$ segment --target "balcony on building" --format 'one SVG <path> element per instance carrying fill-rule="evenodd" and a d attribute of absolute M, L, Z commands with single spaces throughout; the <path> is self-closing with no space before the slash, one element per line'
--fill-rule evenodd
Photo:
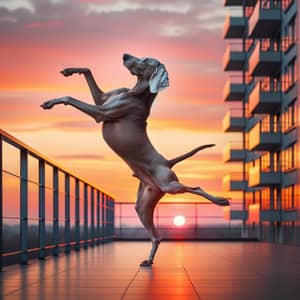
<path fill-rule="evenodd" d="M 223 177 L 223 189 L 226 191 L 243 191 L 247 190 L 248 184 L 247 179 L 246 181 L 243 177 L 243 175 L 241 172 L 237 172 L 235 173 L 231 173 Z"/>
<path fill-rule="evenodd" d="M 271 210 L 261 209 L 261 208 L 259 204 L 251 204 L 250 206 L 249 204 L 248 216 L 248 220 L 252 222 L 276 221 L 280 222 L 281 221 L 296 221 L 298 218 L 298 213 L 297 209 L 291 209 L 275 210 Z"/>
<path fill-rule="evenodd" d="M 232 141 L 227 144 L 223 151 L 223 161 L 226 162 L 241 162 L 246 160 L 247 154 L 247 150 L 243 149 L 243 145 L 242 142 L 234 141 L 235 142 Z"/>
<path fill-rule="evenodd" d="M 260 166 L 256 166 L 249 169 L 249 178 L 248 183 L 249 187 L 258 187 L 273 186 L 280 185 L 282 176 L 281 172 L 277 171 L 271 171 L 267 169 L 261 169 Z"/>
<path fill-rule="evenodd" d="M 276 83 L 271 83 L 265 80 L 263 81 L 258 81 L 253 89 L 249 95 L 249 112 L 253 114 L 264 114 L 273 112 L 273 113 L 280 109 L 281 105 L 282 97 L 281 86 L 280 82 Z"/>
<path fill-rule="evenodd" d="M 249 6 L 254 6 L 256 4 L 257 0 L 224 0 L 224 6 L 244 6 L 242 5 Z"/>
<path fill-rule="evenodd" d="M 247 84 L 243 83 L 243 80 L 241 76 L 230 76 L 227 81 L 224 87 L 223 92 L 223 100 L 226 101 L 242 101 L 245 97 L 246 89 L 246 85 Z"/>
<path fill-rule="evenodd" d="M 243 49 L 242 43 L 232 43 L 227 46 L 227 47 L 223 57 L 223 67 L 224 71 L 241 71 L 245 69 L 246 57 L 246 53 Z"/>
<path fill-rule="evenodd" d="M 245 130 L 246 126 L 246 119 L 243 115 L 243 113 L 242 109 L 230 109 L 223 119 L 223 131 L 228 132 L 242 132 Z"/>
<path fill-rule="evenodd" d="M 233 209 L 229 206 L 225 206 L 223 210 L 224 214 L 224 219 L 231 221 L 232 220 L 241 220 L 246 221 L 248 218 L 248 211 L 246 210 L 241 210 L 243 209 L 237 210 L 238 209 Z"/>
<path fill-rule="evenodd" d="M 249 131 L 249 150 L 252 151 L 268 151 L 273 150 L 277 148 L 281 145 L 281 134 L 280 130 L 277 130 L 270 125 L 271 124 L 263 121 L 265 120 L 263 120 L 259 122 Z"/>
<path fill-rule="evenodd" d="M 267 39 L 268 40 L 261 40 L 257 41 L 253 51 L 250 56 L 249 61 L 249 73 L 253 76 L 274 76 L 280 72 L 281 62 L 281 52 L 279 48 L 280 46 L 274 43 Z"/>
<path fill-rule="evenodd" d="M 285 170 L 282 177 L 282 185 L 285 187 L 293 185 L 297 185 L 299 181 L 299 174 L 298 176 L 299 169 L 294 168 L 294 169 Z"/>
<path fill-rule="evenodd" d="M 252 14 L 249 19 L 249 38 L 273 38 L 277 37 L 280 33 L 281 29 L 281 14 L 280 1 L 261 1 L 261 0 L 257 2 Z"/>
<path fill-rule="evenodd" d="M 228 15 L 225 20 L 223 30 L 223 35 L 225 39 L 229 39 L 242 38 L 245 34 L 247 21 L 246 17 L 238 16 L 232 16 Z"/>

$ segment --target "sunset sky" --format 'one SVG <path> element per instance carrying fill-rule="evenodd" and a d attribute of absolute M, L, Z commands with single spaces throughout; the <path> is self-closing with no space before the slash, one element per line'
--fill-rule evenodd
<path fill-rule="evenodd" d="M 239 170 L 239 165 L 222 163 L 222 150 L 229 140 L 240 140 L 241 134 L 225 134 L 222 130 L 222 121 L 228 109 L 222 98 L 222 92 L 227 76 L 222 69 L 222 58 L 226 45 L 222 37 L 224 19 L 228 12 L 220 0 L 209 1 L 189 0 L 180 1 L 156 0 L 14 0 L 0 0 L 0 127 L 75 173 L 115 196 L 118 201 L 134 201 L 138 183 L 125 163 L 112 152 L 102 139 L 101 126 L 89 117 L 70 107 L 58 106 L 49 111 L 42 110 L 39 105 L 46 100 L 67 95 L 92 103 L 92 99 L 83 77 L 76 75 L 66 78 L 58 72 L 65 67 L 90 67 L 100 87 L 105 91 L 115 88 L 134 86 L 135 79 L 122 64 L 122 56 L 125 52 L 141 57 L 153 57 L 159 59 L 169 71 L 170 87 L 159 94 L 154 104 L 148 124 L 149 135 L 156 148 L 167 158 L 172 158 L 202 144 L 215 143 L 216 147 L 202 152 L 174 168 L 181 181 L 188 185 L 200 186 L 210 192 L 220 195 L 235 196 L 222 191 L 222 176 L 232 171 Z M 166 198 L 174 200 L 196 200 L 195 196 L 178 195 Z"/>

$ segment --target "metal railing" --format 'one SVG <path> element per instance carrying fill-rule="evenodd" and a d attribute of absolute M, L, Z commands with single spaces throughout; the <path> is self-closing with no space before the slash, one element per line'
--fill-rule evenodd
<path fill-rule="evenodd" d="M 0 270 L 6 264 L 17 263 L 26 264 L 29 258 L 43 258 L 48 255 L 56 256 L 61 252 L 69 253 L 73 249 L 78 250 L 82 247 L 87 248 L 112 239 L 114 234 L 114 201 L 113 197 L 81 178 L 68 171 L 56 163 L 20 141 L 6 132 L 0 129 Z"/>
<path fill-rule="evenodd" d="M 208 202 L 199 202 L 178 201 L 176 202 L 161 202 L 157 204 L 154 213 L 154 224 L 163 240 L 223 240 L 242 239 L 242 220 L 229 220 L 224 218 L 224 208 Z M 142 240 L 149 239 L 149 235 L 147 231 L 142 225 L 134 209 L 135 203 L 129 202 L 115 202 L 115 239 L 120 240 Z M 176 222 L 179 218 L 179 223 Z"/>

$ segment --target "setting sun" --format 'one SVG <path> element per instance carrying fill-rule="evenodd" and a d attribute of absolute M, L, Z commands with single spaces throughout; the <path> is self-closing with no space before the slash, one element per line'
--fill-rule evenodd
<path fill-rule="evenodd" d="M 186 222 L 186 220 L 184 216 L 175 216 L 173 220 L 174 225 L 177 226 L 183 226 Z"/>

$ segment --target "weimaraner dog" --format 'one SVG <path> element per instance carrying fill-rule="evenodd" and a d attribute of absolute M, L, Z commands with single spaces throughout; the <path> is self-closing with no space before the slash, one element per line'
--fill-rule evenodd
<path fill-rule="evenodd" d="M 214 146 L 210 144 L 200 146 L 189 152 L 176 158 L 169 160 L 162 156 L 151 143 L 147 134 L 147 121 L 152 104 L 158 93 L 169 85 L 168 76 L 165 66 L 155 59 L 151 58 L 138 58 L 128 54 L 123 54 L 123 64 L 131 73 L 137 77 L 137 83 L 132 89 L 122 88 L 110 91 L 105 93 L 98 87 L 91 72 L 88 68 L 68 68 L 61 71 L 64 76 L 69 76 L 75 74 L 83 74 L 87 82 L 96 105 L 88 104 L 68 96 L 44 102 L 41 107 L 45 109 L 49 109 L 58 104 L 70 105 L 76 108 L 95 119 L 96 122 L 103 122 L 103 136 L 108 145 L 124 160 L 133 171 L 133 175 L 140 180 L 135 208 L 140 220 L 149 233 L 152 242 L 152 246 L 149 257 L 139 265 L 144 266 L 151 266 L 160 242 L 160 237 L 154 225 L 153 214 L 155 206 L 166 193 L 174 194 L 181 193 L 191 193 L 205 198 L 218 205 L 225 206 L 229 205 L 228 199 L 211 195 L 199 187 L 189 187 L 180 183 L 176 175 L 171 169 L 177 163 L 193 155 L 200 150 Z"/>

